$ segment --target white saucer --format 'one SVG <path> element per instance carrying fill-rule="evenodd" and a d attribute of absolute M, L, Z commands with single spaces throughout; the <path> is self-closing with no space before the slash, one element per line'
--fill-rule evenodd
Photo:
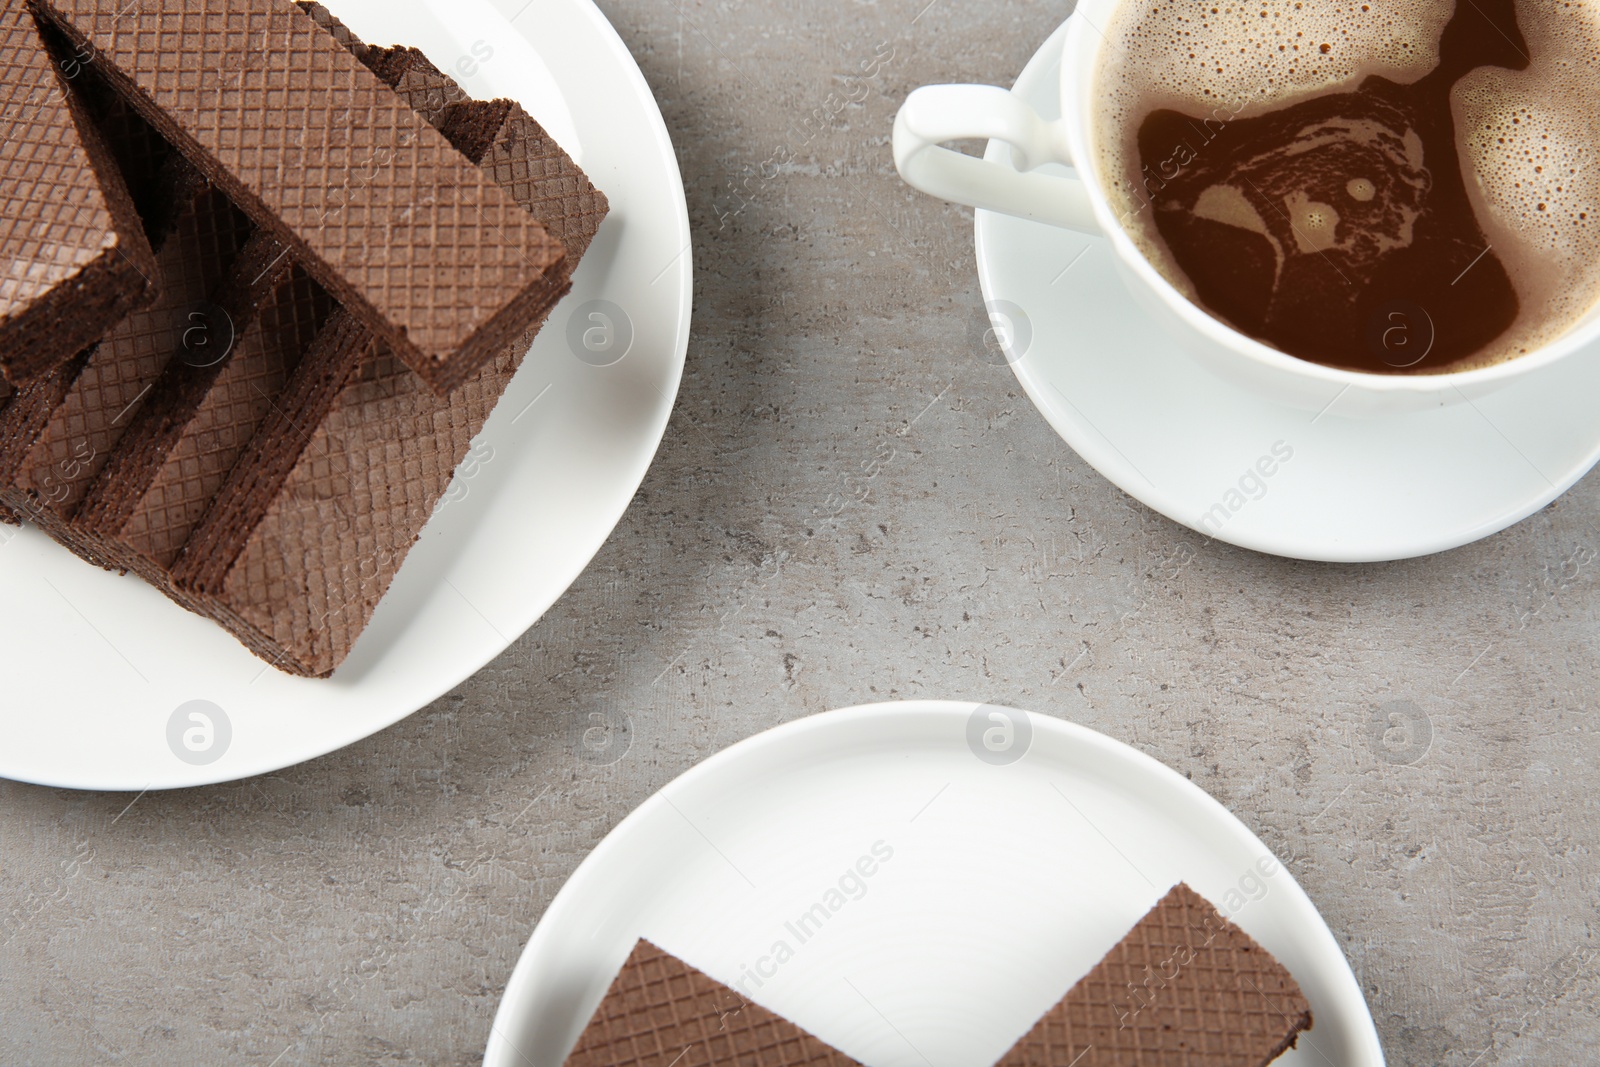
<path fill-rule="evenodd" d="M 1234 816 L 1182 775 L 1104 735 L 1048 717 L 969 703 L 920 701 L 863 707 L 808 717 L 746 740 L 692 768 L 627 816 L 580 865 L 546 910 L 509 982 L 485 1052 L 485 1067 L 552 1067 L 562 1062 L 637 939 L 643 936 L 755 999 L 870 1067 L 988 1067 L 1130 929 L 1170 886 L 1182 879 L 1213 902 L 1289 968 L 1311 1002 L 1315 1023 L 1281 1065 L 1380 1066 L 1384 1057 L 1363 996 L 1331 932 L 1290 874 Z M 831 914 L 797 934 L 787 926 L 820 902 Z M 985 747 L 983 731 L 1010 726 L 1009 746 Z M 827 897 L 847 872 L 864 870 L 841 896 Z M 794 951 L 780 963 L 773 949 L 781 940 Z"/>
<path fill-rule="evenodd" d="M 1390 560 L 1444 551 L 1493 534 L 1539 510 L 1576 482 L 1600 457 L 1600 421 L 1593 398 L 1600 395 L 1600 348 L 1584 352 L 1481 400 L 1372 422 L 1341 418 L 1336 404 L 1321 416 L 1278 406 L 1214 376 L 1185 354 L 1164 330 L 1146 319 L 1117 276 L 1106 241 L 985 211 L 976 212 L 977 257 L 982 289 L 992 311 L 1025 317 L 1012 366 L 1027 393 L 1062 438 L 1111 482 L 1160 513 L 1199 532 L 1250 549 L 1289 557 L 1344 562 Z M 1047 118 L 1059 117 L 1058 76 L 1063 26 L 1035 55 L 1016 82 L 1017 91 Z M 1006 146 L 992 141 L 985 158 L 1010 164 Z M 1265 456 L 1271 477 L 1248 474 Z M 1274 445 L 1293 454 L 1286 463 L 1273 456 Z"/>
<path fill-rule="evenodd" d="M 690 319 L 691 271 L 686 204 L 675 156 L 652 94 L 621 40 L 590 0 L 507 0 L 513 26 L 485 0 L 326 0 L 357 34 L 373 44 L 408 43 L 419 47 L 477 97 L 516 97 L 573 154 L 610 200 L 611 212 L 575 275 L 573 290 L 555 310 L 447 496 L 348 660 L 330 681 L 295 679 L 267 668 L 220 628 L 175 606 L 137 578 L 115 576 L 83 564 L 37 531 L 0 528 L 0 663 L 6 682 L 0 702 L 0 776 L 59 786 L 133 790 L 187 786 L 259 774 L 316 757 L 380 730 L 450 690 L 502 652 L 564 592 L 608 537 L 639 485 L 664 433 L 684 364 Z M 604 299 L 631 320 L 631 349 L 580 359 L 569 341 L 569 326 L 590 301 Z"/>

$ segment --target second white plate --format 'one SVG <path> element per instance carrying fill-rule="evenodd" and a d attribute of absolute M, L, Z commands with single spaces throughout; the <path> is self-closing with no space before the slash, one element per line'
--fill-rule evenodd
<path fill-rule="evenodd" d="M 870 1067 L 984 1067 L 993 1063 L 1130 929 L 1169 887 L 1182 879 L 1213 902 L 1289 968 L 1311 1001 L 1316 1025 L 1279 1064 L 1375 1067 L 1384 1062 L 1376 1031 L 1350 968 L 1318 912 L 1285 868 L 1234 816 L 1185 778 L 1124 744 L 1056 719 L 988 705 L 928 701 L 869 706 L 808 717 L 742 742 L 691 769 L 628 816 L 577 869 L 542 918 L 508 985 L 486 1053 L 485 1067 L 561 1064 L 636 940 L 643 936 L 769 1007 Z"/>

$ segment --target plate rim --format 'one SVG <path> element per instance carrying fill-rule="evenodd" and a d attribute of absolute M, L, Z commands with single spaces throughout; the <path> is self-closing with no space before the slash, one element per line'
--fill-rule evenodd
<path fill-rule="evenodd" d="M 919 699 L 861 704 L 805 715 L 751 735 L 689 766 L 643 800 L 604 835 L 572 871 L 538 919 L 507 980 L 491 1024 L 483 1067 L 519 1067 L 527 1060 L 506 1035 L 532 1011 L 528 988 L 534 981 L 545 941 L 554 935 L 544 932 L 568 920 L 566 913 L 576 908 L 585 883 L 617 853 L 626 854 L 628 838 L 677 792 L 692 789 L 729 766 L 776 747 L 797 744 L 804 736 L 860 723 L 963 720 L 981 706 L 1025 714 L 1035 733 L 1052 733 L 1071 746 L 1089 748 L 1150 776 L 1192 799 L 1234 835 L 1270 853 L 1263 841 L 1234 813 L 1199 785 L 1153 756 L 1100 731 L 1063 718 L 987 701 Z M 1290 871 L 1288 889 L 1317 918 L 1317 929 L 1311 933 L 1339 962 L 1338 981 L 1362 1008 L 1353 1028 L 1366 1047 L 1366 1063 L 1382 1067 L 1385 1060 L 1375 1021 L 1348 959 L 1322 914 Z"/>
<path fill-rule="evenodd" d="M 1035 367 L 1032 348 L 1009 364 L 1031 403 L 1059 437 L 1110 484 L 1169 520 L 1206 538 L 1263 554 L 1305 561 L 1340 564 L 1391 562 L 1433 555 L 1469 545 L 1514 526 L 1564 495 L 1600 461 L 1600 433 L 1596 433 L 1586 456 L 1529 496 L 1520 496 L 1496 515 L 1469 528 L 1446 533 L 1425 531 L 1408 539 L 1374 540 L 1345 544 L 1277 532 L 1223 527 L 1218 533 L 1200 529 L 1161 487 L 1147 481 L 1094 429 L 1074 419 L 1050 395 L 1043 367 Z M 1002 214 L 977 208 L 974 213 L 975 257 L 982 295 L 987 303 L 1006 298 L 996 290 L 994 237 L 988 230 Z M 1027 62 L 1011 88 L 1021 96 L 1056 63 L 1069 23 L 1058 26 Z M 1202 368 L 1219 389 L 1245 396 L 1264 406 L 1272 403 Z M 983 157 L 1009 166 L 1010 152 L 1002 142 L 988 141 Z M 1559 364 L 1531 374 L 1506 388 L 1538 386 Z M 1384 421 L 1414 417 L 1420 413 L 1385 415 Z M 1104 235 L 1083 235 L 1087 241 L 1108 243 Z"/>

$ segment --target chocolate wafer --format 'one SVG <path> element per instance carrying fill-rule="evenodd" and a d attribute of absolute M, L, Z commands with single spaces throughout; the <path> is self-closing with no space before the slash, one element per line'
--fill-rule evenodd
<path fill-rule="evenodd" d="M 177 587 L 204 595 L 219 592 L 226 575 L 271 502 L 282 489 L 316 427 L 321 426 L 361 357 L 388 353 L 356 319 L 340 307 L 333 314 L 286 386 L 284 398 L 250 442 L 243 459 L 217 490 L 168 576 Z M 314 21 L 358 53 L 386 84 L 393 84 L 399 96 L 427 116 L 431 123 L 443 126 L 447 108 L 441 101 L 468 103 L 443 135 L 463 154 L 474 160 L 488 145 L 457 138 L 458 131 L 475 130 L 484 123 L 479 114 L 504 115 L 503 103 L 467 101 L 462 90 L 414 49 L 399 47 L 379 49 L 365 46 L 322 6 L 301 4 Z M 393 370 L 392 360 L 380 365 Z"/>
<path fill-rule="evenodd" d="M 443 393 L 469 378 L 552 306 L 568 286 L 564 246 L 373 76 L 372 72 L 289 0 L 232 0 L 222 11 L 202 0 L 144 0 L 131 7 L 118 0 L 38 0 L 40 11 L 80 47 L 94 48 L 96 63 L 132 105 L 260 225 L 293 250 L 299 263 L 434 388 Z"/>
<path fill-rule="evenodd" d="M 796 1026 L 643 939 L 635 947 L 565 1061 L 566 1067 L 787 1067 L 813 1066 L 844 1067 L 857 1063 Z"/>
<path fill-rule="evenodd" d="M 217 298 L 254 275 L 271 241 L 240 216 L 224 240 L 209 242 L 211 260 L 196 270 L 195 220 L 225 215 L 217 190 L 182 194 L 196 203 L 174 213 L 160 194 L 183 185 L 146 174 L 135 184 L 144 189 L 148 226 L 164 254 L 190 253 L 171 273 L 211 277 L 210 295 L 237 308 L 237 349 L 218 365 L 192 377 L 181 361 L 180 330 L 144 332 L 148 343 L 137 351 L 111 337 L 75 376 L 63 373 L 50 390 L 16 397 L 0 410 L 0 464 L 17 441 L 29 442 L 27 462 L 0 499 L 21 498 L 40 525 L 81 555 L 101 565 L 135 570 L 185 606 L 221 621 L 251 649 L 297 674 L 328 674 L 347 654 L 529 347 L 539 322 L 448 399 L 439 397 L 298 267 L 253 316 L 254 298 Z M 314 5 L 311 15 L 353 51 L 367 54 L 472 162 L 498 152 L 498 177 L 519 205 L 538 204 L 581 254 L 604 216 L 605 201 L 564 153 L 518 108 L 505 101 L 473 102 L 415 51 L 367 48 Z M 36 423 L 39 410 L 53 415 L 42 433 L 6 435 L 5 426 Z M 87 432 L 102 445 L 56 455 Z M 184 157 L 173 152 L 161 170 L 184 168 Z M 562 182 L 553 197 L 544 182 Z"/>
<path fill-rule="evenodd" d="M 226 540 L 211 545 L 197 533 L 185 548 L 185 558 L 210 558 L 212 566 L 201 571 L 205 610 L 219 619 L 248 647 L 284 671 L 311 676 L 328 676 L 347 656 L 441 498 L 533 342 L 531 334 L 445 400 L 433 395 L 393 357 L 371 360 L 341 392 L 280 486 L 247 502 L 260 518 L 227 532 Z M 238 550 L 231 546 L 240 529 L 248 531 Z"/>
<path fill-rule="evenodd" d="M 134 571 L 191 607 L 204 611 L 204 600 L 183 593 L 184 586 L 207 591 L 205 562 L 232 561 L 264 505 L 281 487 L 315 427 L 320 424 L 361 356 L 375 350 L 376 342 L 362 324 L 340 308 L 297 266 L 259 319 L 249 315 L 250 300 L 222 305 L 239 336 L 238 347 L 210 376 L 175 360 L 155 392 L 173 399 L 140 409 L 144 426 L 156 430 L 142 446 L 137 428 L 128 432 L 115 460 L 104 468 L 74 522 L 74 536 L 89 543 L 89 554 L 106 565 Z M 370 50 L 321 5 L 300 4 L 317 23 L 358 56 L 372 55 L 396 81 L 401 98 L 437 123 L 443 120 L 446 103 L 465 102 L 466 94 L 410 49 Z M 180 552 L 199 528 L 197 542 L 209 550 L 188 554 L 174 571 Z M 473 106 L 501 111 L 497 104 Z"/>
<path fill-rule="evenodd" d="M 1289 972 L 1257 943 L 1186 885 L 1179 883 L 999 1061 L 998 1067 L 1233 1067 L 1263 1067 L 1292 1046 L 1312 1022 L 1309 1004 Z"/>
<path fill-rule="evenodd" d="M 71 358 L 154 295 L 155 262 L 137 210 L 109 150 L 75 94 L 68 91 L 67 78 L 83 65 L 84 55 L 67 55 L 57 65 L 25 0 L 0 0 L 0 373 L 13 384 L 31 381 Z"/>
<path fill-rule="evenodd" d="M 391 356 L 377 356 L 332 399 L 325 419 L 270 417 L 274 430 L 265 425 L 171 568 L 178 599 L 217 618 L 254 651 L 288 672 L 325 677 L 347 656 L 527 352 L 540 322 L 489 366 L 447 398 L 435 396 Z M 565 153 L 519 108 L 492 103 L 460 104 L 445 120 L 449 132 L 476 130 L 486 108 L 503 117 L 493 138 L 476 131 L 471 139 L 486 155 L 501 142 L 503 163 L 492 172 L 528 210 L 538 207 L 575 250 L 569 256 L 575 264 L 605 216 L 606 201 Z M 545 196 L 544 180 L 558 181 L 563 196 Z"/>

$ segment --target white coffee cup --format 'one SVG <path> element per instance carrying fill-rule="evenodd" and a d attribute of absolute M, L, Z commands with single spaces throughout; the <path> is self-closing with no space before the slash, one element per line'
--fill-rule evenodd
<path fill-rule="evenodd" d="M 1567 333 L 1534 352 L 1477 370 L 1425 375 L 1377 374 L 1338 369 L 1299 359 L 1238 332 L 1188 299 L 1145 258 L 1118 220 L 1106 196 L 1092 143 L 1095 106 L 1093 86 L 1102 34 L 1120 0 L 1080 0 L 1064 36 L 1060 89 L 1061 119 L 1047 122 L 1017 95 L 995 86 L 943 85 L 915 89 L 898 112 L 893 137 L 894 159 L 903 179 L 917 189 L 943 199 L 1106 237 L 1125 283 L 1138 301 L 1175 336 L 1182 348 L 1223 377 L 1267 397 L 1298 408 L 1348 417 L 1372 417 L 1442 406 L 1483 396 L 1591 345 L 1600 335 L 1600 310 L 1593 310 Z M 968 156 L 940 145 L 967 137 L 997 139 L 1011 145 L 1013 166 Z M 1060 177 L 1035 172 L 1051 162 L 1072 166 L 1076 177 Z"/>

